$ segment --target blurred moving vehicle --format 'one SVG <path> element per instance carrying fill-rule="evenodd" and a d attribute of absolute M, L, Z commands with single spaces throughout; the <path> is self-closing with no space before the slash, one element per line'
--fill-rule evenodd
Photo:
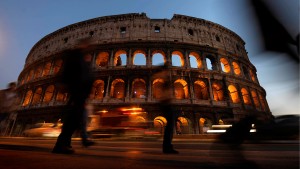
<path fill-rule="evenodd" d="M 299 139 L 299 133 L 300 115 L 281 115 L 274 117 L 271 121 L 256 126 L 257 129 L 255 135 L 252 136 L 256 140 L 282 140 Z"/>
<path fill-rule="evenodd" d="M 119 136 L 136 137 L 157 136 L 161 134 L 153 129 L 153 122 L 147 122 L 144 117 L 145 113 L 146 114 L 142 108 L 132 107 L 120 107 L 122 108 L 117 108 L 107 111 L 100 111 L 95 114 L 97 115 L 90 116 L 91 120 L 88 128 L 89 132 L 93 138 L 101 138 Z"/>
<path fill-rule="evenodd" d="M 58 137 L 61 132 L 62 123 L 37 123 L 31 128 L 24 131 L 23 134 L 26 137 Z"/>

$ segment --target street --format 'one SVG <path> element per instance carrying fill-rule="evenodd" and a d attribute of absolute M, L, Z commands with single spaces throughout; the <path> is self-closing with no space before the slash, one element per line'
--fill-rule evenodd
<path fill-rule="evenodd" d="M 181 168 L 190 169 L 221 169 L 234 168 L 283 169 L 299 169 L 299 142 L 295 141 L 285 142 L 272 142 L 256 144 L 247 142 L 242 146 L 243 150 L 238 151 L 230 148 L 226 145 L 219 143 L 215 143 L 208 141 L 181 139 L 175 139 L 173 143 L 176 150 L 180 152 L 179 154 L 163 154 L 161 148 L 162 140 L 117 140 L 109 139 L 95 140 L 97 145 L 87 148 L 83 148 L 78 139 L 73 139 L 73 146 L 76 152 L 72 155 L 54 154 L 51 153 L 52 148 L 55 143 L 56 139 L 41 139 L 19 138 L 0 138 L 0 167 L 7 169 L 70 169 L 82 169 L 91 169 L 95 168 L 100 169 L 146 169 L 150 168 L 163 169 L 177 169 Z"/>

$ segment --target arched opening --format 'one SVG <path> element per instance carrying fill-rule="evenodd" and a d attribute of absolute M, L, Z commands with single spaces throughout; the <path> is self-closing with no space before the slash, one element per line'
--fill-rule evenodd
<path fill-rule="evenodd" d="M 167 121 L 164 117 L 160 116 L 159 116 L 155 118 L 154 121 L 154 126 L 155 130 L 162 134 L 163 132 L 164 134 L 164 127 L 166 126 L 167 122 Z"/>
<path fill-rule="evenodd" d="M 146 65 L 146 53 L 144 51 L 138 50 L 134 52 L 133 57 L 133 65 Z"/>
<path fill-rule="evenodd" d="M 157 66 L 161 66 L 165 64 L 166 62 L 166 60 L 165 55 L 163 51 L 154 51 L 152 54 L 152 65 Z"/>
<path fill-rule="evenodd" d="M 54 68 L 53 73 L 56 74 L 60 71 L 63 63 L 63 60 L 61 59 L 57 59 L 59 60 L 56 60 L 54 64 Z"/>
<path fill-rule="evenodd" d="M 229 85 L 228 88 L 231 98 L 232 102 L 235 103 L 239 103 L 240 99 L 239 101 L 239 95 L 237 90 L 235 86 L 231 85 Z"/>
<path fill-rule="evenodd" d="M 222 58 L 220 59 L 222 70 L 223 72 L 228 73 L 230 72 L 230 65 L 228 61 L 224 58 Z"/>
<path fill-rule="evenodd" d="M 41 66 L 37 66 L 39 67 L 35 70 L 34 76 L 35 80 L 37 78 L 40 78 L 42 75 L 42 67 Z"/>
<path fill-rule="evenodd" d="M 210 58 L 206 58 L 206 65 L 208 70 L 213 70 L 213 64 L 211 59 Z"/>
<path fill-rule="evenodd" d="M 171 56 L 172 60 L 172 66 L 181 67 L 185 66 L 184 65 L 184 58 L 182 53 L 178 51 L 174 51 L 173 53 L 172 51 L 172 58 Z"/>
<path fill-rule="evenodd" d="M 250 69 L 249 73 L 252 81 L 255 82 L 256 80 L 255 76 L 252 70 Z"/>
<path fill-rule="evenodd" d="M 176 133 L 179 134 L 189 134 L 189 123 L 188 119 L 187 119 L 184 117 L 178 117 L 176 124 Z"/>
<path fill-rule="evenodd" d="M 256 108 L 259 109 L 260 109 L 259 99 L 257 95 L 256 91 L 252 90 L 251 92 L 252 98 L 254 102 Z"/>
<path fill-rule="evenodd" d="M 242 88 L 241 91 L 244 103 L 248 105 L 252 104 L 251 103 L 250 97 L 248 91 L 244 88 Z"/>
<path fill-rule="evenodd" d="M 142 79 L 136 79 L 133 81 L 132 88 L 132 93 L 133 91 L 132 96 L 134 98 L 146 98 L 146 84 L 144 80 Z"/>
<path fill-rule="evenodd" d="M 42 96 L 42 88 L 40 87 L 36 89 L 33 96 L 32 105 L 35 105 L 40 103 Z"/>
<path fill-rule="evenodd" d="M 200 134 L 208 133 L 206 132 L 210 129 L 212 129 L 212 124 L 213 126 L 212 120 L 209 118 L 201 117 L 199 120 L 199 130 Z"/>
<path fill-rule="evenodd" d="M 188 90 L 188 86 L 186 81 L 182 79 L 179 79 L 175 81 L 174 84 L 174 90 L 175 98 L 178 99 L 188 99 L 189 97 Z"/>
<path fill-rule="evenodd" d="M 197 80 L 199 81 L 195 81 L 194 84 L 194 88 L 195 98 L 201 100 L 208 100 L 209 97 L 208 90 L 206 83 L 203 81 Z"/>
<path fill-rule="evenodd" d="M 112 82 L 111 91 L 111 97 L 114 98 L 124 98 L 125 96 L 125 84 L 123 80 L 121 79 L 116 79 Z"/>
<path fill-rule="evenodd" d="M 27 92 L 25 96 L 24 99 L 22 106 L 28 106 L 31 101 L 33 93 L 32 90 L 30 90 L 28 91 Z"/>
<path fill-rule="evenodd" d="M 126 51 L 122 50 L 120 50 L 116 52 L 114 58 L 114 66 L 125 66 L 126 64 L 127 59 L 127 55 Z"/>
<path fill-rule="evenodd" d="M 164 81 L 163 79 L 155 79 L 153 82 L 153 89 L 152 87 L 153 98 L 158 99 L 162 98 L 163 96 L 163 91 L 164 93 L 163 89 Z"/>
<path fill-rule="evenodd" d="M 264 97 L 263 98 L 262 94 L 259 94 L 259 97 L 262 108 L 265 112 L 266 109 L 266 105 Z"/>
<path fill-rule="evenodd" d="M 96 80 L 93 84 L 93 86 L 91 92 L 91 99 L 95 99 L 98 100 L 103 99 L 105 90 L 104 89 L 104 81 L 102 80 Z"/>
<path fill-rule="evenodd" d="M 26 82 L 28 82 L 32 80 L 33 79 L 34 71 L 35 70 L 30 70 L 29 74 L 28 74 Z"/>
<path fill-rule="evenodd" d="M 199 54 L 195 52 L 191 52 L 189 55 L 190 60 L 190 64 L 191 68 L 201 68 L 202 64 L 202 62 Z"/>
<path fill-rule="evenodd" d="M 243 66 L 242 68 L 243 68 L 244 77 L 247 79 L 250 79 L 249 74 L 249 72 L 247 68 Z"/>
<path fill-rule="evenodd" d="M 49 63 L 46 63 L 44 67 L 42 76 L 44 77 L 50 75 L 51 66 L 52 66 L 51 62 L 47 62 Z"/>
<path fill-rule="evenodd" d="M 62 90 L 59 90 L 57 93 L 55 100 L 58 102 L 66 102 L 68 97 L 68 93 Z"/>
<path fill-rule="evenodd" d="M 224 99 L 223 88 L 221 84 L 216 82 L 215 81 L 212 85 L 213 95 L 213 99 L 216 101 L 223 101 Z"/>
<path fill-rule="evenodd" d="M 44 103 L 48 103 L 52 100 L 54 92 L 55 87 L 53 86 L 55 85 L 51 85 L 47 87 L 45 92 L 43 101 Z"/>
<path fill-rule="evenodd" d="M 106 67 L 108 66 L 109 58 L 109 53 L 107 52 L 101 52 L 97 55 L 96 60 L 96 65 L 100 67 Z"/>
<path fill-rule="evenodd" d="M 236 75 L 240 75 L 241 73 L 240 67 L 239 66 L 236 62 L 232 62 L 233 67 L 234 71 L 234 72 Z"/>

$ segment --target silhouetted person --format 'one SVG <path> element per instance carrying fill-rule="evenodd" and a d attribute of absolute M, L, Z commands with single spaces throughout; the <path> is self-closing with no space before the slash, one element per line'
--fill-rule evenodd
<path fill-rule="evenodd" d="M 73 134 L 77 129 L 81 130 L 86 129 L 85 125 L 86 117 L 85 106 L 86 100 L 89 96 L 93 81 L 90 70 L 90 56 L 82 54 L 82 49 L 87 45 L 85 41 L 80 43 L 77 49 L 68 50 L 64 53 L 65 59 L 64 66 L 62 72 L 62 77 L 61 82 L 66 88 L 70 96 L 67 105 L 69 109 L 65 114 L 63 121 L 63 125 L 61 133 L 58 138 L 55 146 L 52 152 L 55 153 L 68 154 L 75 153 L 71 146 L 71 138 Z M 89 146 L 95 143 L 88 140 L 86 136 L 81 135 L 82 137 L 82 142 L 83 146 Z"/>
<path fill-rule="evenodd" d="M 172 143 L 173 135 L 174 131 L 175 119 L 174 109 L 173 111 L 171 102 L 172 98 L 172 92 L 173 92 L 168 69 L 167 70 L 167 65 L 163 65 L 165 66 L 162 66 L 160 72 L 156 73 L 153 77 L 154 78 L 161 78 L 165 81 L 164 82 L 162 86 L 162 91 L 161 95 L 159 99 L 160 100 L 159 107 L 167 121 L 167 124 L 165 128 L 163 139 L 163 146 L 162 144 L 163 153 L 168 154 L 178 154 L 178 151 L 174 150 Z"/>

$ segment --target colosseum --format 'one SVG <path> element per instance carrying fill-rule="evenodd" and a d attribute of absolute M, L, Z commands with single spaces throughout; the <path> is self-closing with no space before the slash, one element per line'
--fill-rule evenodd
<path fill-rule="evenodd" d="M 63 51 L 73 48 L 78 40 L 86 38 L 92 39 L 85 53 L 92 56 L 92 72 L 96 77 L 88 102 L 94 106 L 95 112 L 108 111 L 117 107 L 139 107 L 145 111 L 138 119 L 143 121 L 152 122 L 154 127 L 163 128 L 167 121 L 158 107 L 160 97 L 162 92 L 161 87 L 164 82 L 163 78 L 153 76 L 164 63 L 168 68 L 172 85 L 172 104 L 175 112 L 169 112 L 176 114 L 177 124 L 181 134 L 203 134 L 215 124 L 226 124 L 252 114 L 258 114 L 262 118 L 267 119 L 272 116 L 266 100 L 266 91 L 260 86 L 257 76 L 255 67 L 249 60 L 245 47 L 245 42 L 234 32 L 218 24 L 206 20 L 193 17 L 175 14 L 171 19 L 149 19 L 145 13 L 130 13 L 126 14 L 100 17 L 69 25 L 45 36 L 33 46 L 26 59 L 24 68 L 19 76 L 17 89 L 20 99 L 20 105 L 17 111 L 18 115 L 14 130 L 14 134 L 20 134 L 26 129 L 38 122 L 56 122 L 66 110 L 66 104 L 69 94 L 63 91 L 57 81 L 64 62 Z"/>

